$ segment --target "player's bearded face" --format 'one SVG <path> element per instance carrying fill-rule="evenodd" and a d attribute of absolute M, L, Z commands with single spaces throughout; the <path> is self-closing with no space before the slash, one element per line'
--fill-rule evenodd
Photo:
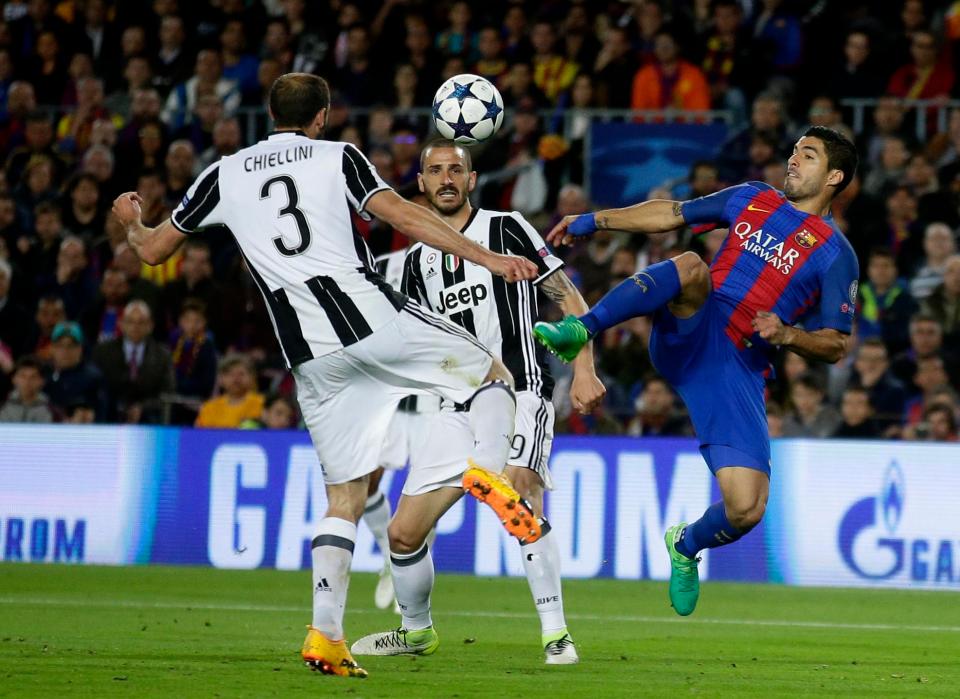
<path fill-rule="evenodd" d="M 468 196 L 473 184 L 473 177 L 462 157 L 455 149 L 438 149 L 429 154 L 422 173 L 422 189 L 432 207 L 442 214 L 450 216 L 458 212 L 468 201 Z"/>
<path fill-rule="evenodd" d="M 826 156 L 820 143 L 811 143 L 816 139 L 802 138 L 797 143 L 787 165 L 787 174 L 785 178 L 783 189 L 784 193 L 789 200 L 796 201 L 815 196 L 822 191 L 828 174 Z"/>

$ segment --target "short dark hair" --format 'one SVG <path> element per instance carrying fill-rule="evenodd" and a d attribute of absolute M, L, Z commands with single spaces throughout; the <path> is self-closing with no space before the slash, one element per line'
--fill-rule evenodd
<path fill-rule="evenodd" d="M 38 217 L 45 214 L 53 214 L 62 220 L 62 212 L 59 205 L 52 201 L 44 201 L 37 204 L 34 208 L 34 216 Z"/>
<path fill-rule="evenodd" d="M 823 126 L 812 126 L 805 132 L 804 137 L 811 137 L 819 139 L 824 145 L 827 157 L 828 170 L 840 170 L 844 176 L 841 181 L 836 187 L 833 193 L 834 197 L 845 189 L 853 178 L 857 170 L 859 159 L 855 145 L 846 137 L 836 130 Z"/>
<path fill-rule="evenodd" d="M 178 318 L 189 312 L 194 312 L 203 316 L 206 320 L 207 312 L 207 306 L 205 302 L 200 299 L 193 297 L 188 297 L 183 303 L 179 311 Z"/>
<path fill-rule="evenodd" d="M 304 127 L 310 124 L 319 112 L 330 107 L 330 90 L 326 81 L 321 77 L 307 73 L 288 73 L 276 79 L 271 88 L 269 98 L 269 108 L 276 125 L 283 128 Z"/>
<path fill-rule="evenodd" d="M 885 258 L 894 261 L 896 260 L 896 256 L 891 248 L 884 246 L 876 246 L 871 248 L 867 257 L 868 264 L 873 258 Z"/>
<path fill-rule="evenodd" d="M 17 360 L 14 367 L 14 373 L 24 368 L 33 369 L 42 374 L 43 370 L 43 365 L 40 359 L 34 355 L 24 355 Z"/>
<path fill-rule="evenodd" d="M 448 148 L 459 149 L 464 155 L 464 160 L 467 167 L 468 171 L 472 171 L 472 158 L 469 149 L 465 146 L 456 142 L 452 139 L 442 138 L 436 138 L 427 143 L 421 152 L 420 159 L 420 170 L 423 171 L 427 152 L 432 149 L 439 148 Z"/>
<path fill-rule="evenodd" d="M 957 430 L 957 422 L 955 413 L 950 407 L 941 403 L 935 403 L 925 408 L 923 415 L 924 419 L 928 420 L 935 414 L 940 413 L 946 416 L 950 431 L 953 432 Z"/>
<path fill-rule="evenodd" d="M 797 378 L 796 385 L 802 385 L 804 387 L 822 394 L 826 393 L 824 382 L 818 374 L 812 371 L 806 371 Z"/>

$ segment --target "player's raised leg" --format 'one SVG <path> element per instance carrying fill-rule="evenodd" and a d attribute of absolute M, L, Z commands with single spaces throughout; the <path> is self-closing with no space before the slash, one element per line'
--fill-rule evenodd
<path fill-rule="evenodd" d="M 543 505 L 544 482 L 540 475 L 529 468 L 509 464 L 505 472 L 519 493 L 531 506 L 541 526 L 541 536 L 535 541 L 521 544 L 522 561 L 529 586 L 541 622 L 541 639 L 547 664 L 576 664 L 579 659 L 573 640 L 567 629 L 564 613 L 559 552 L 548 521 L 544 516 Z"/>
<path fill-rule="evenodd" d="M 769 475 L 761 468 L 729 466 L 718 468 L 716 475 L 723 499 L 709 507 L 700 519 L 690 524 L 681 523 L 668 529 L 665 536 L 665 541 L 671 560 L 670 600 L 672 605 L 679 615 L 688 615 L 694 611 L 699 597 L 698 554 L 701 550 L 728 545 L 740 539 L 759 523 L 764 513 L 769 491 Z"/>
<path fill-rule="evenodd" d="M 538 322 L 534 326 L 534 336 L 548 349 L 565 362 L 572 361 L 586 344 L 594 337 L 605 330 L 633 317 L 650 314 L 668 304 L 672 313 L 679 318 L 690 317 L 703 305 L 710 291 L 709 269 L 699 256 L 691 252 L 686 252 L 678 256 L 652 265 L 630 277 L 609 292 L 588 312 L 580 317 L 569 316 L 555 323 Z"/>
<path fill-rule="evenodd" d="M 397 600 L 401 613 L 401 624 L 399 628 L 362 637 L 352 645 L 352 652 L 358 655 L 428 655 L 436 651 L 439 645 L 439 638 L 433 627 L 431 612 L 431 595 L 434 582 L 434 566 L 427 539 L 435 523 L 463 494 L 459 488 L 443 487 L 420 495 L 402 496 L 389 527 L 390 549 L 390 561 Z"/>
<path fill-rule="evenodd" d="M 368 475 L 351 481 L 327 485 L 328 509 L 318 528 L 318 532 L 312 543 L 313 617 L 302 650 L 302 657 L 309 667 L 326 674 L 366 678 L 367 674 L 351 657 L 344 638 L 343 620 L 356 533 L 356 524 L 362 514 L 368 487 Z"/>
<path fill-rule="evenodd" d="M 516 402 L 511 374 L 499 359 L 494 358 L 489 372 L 483 384 L 471 397 L 468 419 L 476 444 L 474 455 L 468 462 L 469 466 L 463 476 L 463 489 L 493 509 L 508 532 L 523 542 L 534 542 L 541 536 L 541 527 L 530 506 L 517 492 L 509 480 L 503 473 L 509 454 L 515 426 Z"/>

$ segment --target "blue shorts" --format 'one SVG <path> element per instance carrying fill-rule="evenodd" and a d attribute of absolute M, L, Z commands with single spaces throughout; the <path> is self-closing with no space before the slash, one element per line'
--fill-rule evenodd
<path fill-rule="evenodd" d="M 770 445 L 765 405 L 763 367 L 759 358 L 748 350 L 739 350 L 725 332 L 728 315 L 712 292 L 700 310 L 689 319 L 678 319 L 664 307 L 654 315 L 649 351 L 653 365 L 676 390 L 686 405 L 700 444 L 700 451 L 713 474 L 722 467 L 739 466 L 770 473 Z"/>

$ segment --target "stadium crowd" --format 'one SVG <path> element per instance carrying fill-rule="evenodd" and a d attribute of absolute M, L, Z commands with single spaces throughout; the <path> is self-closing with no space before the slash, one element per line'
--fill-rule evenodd
<path fill-rule="evenodd" d="M 397 190 L 415 199 L 419 152 L 431 133 L 425 109 L 443 78 L 466 71 L 483 75 L 498 84 L 510 115 L 499 133 L 473 153 L 477 171 L 499 173 L 477 193 L 480 206 L 520 210 L 544 230 L 564 215 L 592 209 L 583 187 L 583 109 L 722 110 L 730 119 L 730 135 L 716 159 L 695 163 L 686 183 L 667 182 L 648 196 L 689 199 L 750 178 L 781 186 L 791 143 L 806 124 L 828 125 L 855 137 L 862 160 L 858 177 L 836 202 L 834 217 L 854 245 L 861 263 L 856 336 L 847 359 L 827 369 L 788 352 L 769 375 L 770 435 L 956 440 L 960 390 L 960 108 L 920 116 L 927 137 L 917 138 L 917 119 L 904 100 L 932 99 L 943 105 L 960 94 L 960 2 L 791 0 L 467 1 L 148 0 L 7 0 L 0 21 L 0 155 L 5 163 L 0 194 L 0 421 L 165 423 L 210 426 L 289 427 L 298 422 L 291 387 L 263 303 L 226 230 L 191 238 L 174 258 L 158 268 L 140 263 L 108 209 L 117 193 L 135 188 L 143 197 L 143 222 L 154 226 L 168 216 L 201 168 L 266 134 L 265 97 L 274 79 L 286 71 L 311 71 L 328 78 L 334 94 L 327 137 L 356 143 Z M 568 370 L 557 365 L 559 432 L 644 435 L 690 435 L 683 405 L 651 368 L 646 348 L 651 324 L 639 317 L 597 339 L 598 369 L 609 389 L 607 402 L 588 417 L 571 412 L 562 386 Z M 692 247 L 710 261 L 724 234 L 680 232 L 642 239 L 603 233 L 562 255 L 589 303 L 642 267 Z M 356 221 L 375 254 L 401 248 L 405 239 L 381 224 Z M 877 99 L 858 133 L 842 98 Z"/>

